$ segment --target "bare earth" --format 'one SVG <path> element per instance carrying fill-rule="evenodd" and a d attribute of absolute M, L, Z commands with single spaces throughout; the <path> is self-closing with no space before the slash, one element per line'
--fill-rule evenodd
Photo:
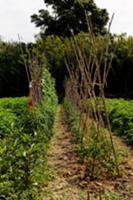
<path fill-rule="evenodd" d="M 55 134 L 52 139 L 50 146 L 48 157 L 48 164 L 53 174 L 54 178 L 50 181 L 45 189 L 45 196 L 43 200 L 82 200 L 87 199 L 87 194 L 86 190 L 81 188 L 80 184 L 79 179 L 82 174 L 80 174 L 80 166 L 78 163 L 78 157 L 76 153 L 76 147 L 73 141 L 75 139 L 74 138 L 71 133 L 68 129 L 68 127 L 64 118 L 65 117 L 63 109 L 59 107 L 57 112 L 55 124 L 54 129 Z"/>

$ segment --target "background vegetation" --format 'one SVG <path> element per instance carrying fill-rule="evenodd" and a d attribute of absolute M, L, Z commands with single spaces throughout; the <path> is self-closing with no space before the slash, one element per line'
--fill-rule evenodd
<path fill-rule="evenodd" d="M 133 38 L 128 36 L 128 38 L 124 35 L 119 36 L 112 36 L 112 41 L 110 45 L 110 49 L 114 49 L 116 46 L 116 50 L 115 52 L 111 70 L 107 81 L 106 94 L 109 97 L 114 97 L 133 98 L 133 86 L 132 82 L 133 70 Z M 1 40 L 0 45 L 0 97 L 17 96 L 22 96 L 28 94 L 28 83 L 24 65 L 22 57 L 22 53 L 20 49 L 20 44 L 16 43 L 3 43 Z M 67 75 L 67 71 L 65 61 L 68 55 L 73 62 L 75 58 L 75 53 L 74 53 L 71 40 L 60 38 L 57 36 L 48 36 L 45 40 L 39 39 L 37 40 L 36 44 L 32 45 L 27 45 L 29 49 L 35 48 L 41 58 L 45 56 L 45 62 L 49 69 L 56 82 L 56 86 L 57 92 L 61 100 L 64 95 L 64 87 L 63 83 L 68 74 Z M 86 34 L 81 33 L 74 38 L 78 41 L 78 44 L 83 47 L 85 52 L 89 57 L 89 52 L 90 44 L 89 40 Z M 100 36 L 96 38 L 99 40 L 99 47 L 104 39 Z M 25 57 L 28 55 L 25 49 Z M 26 46 L 26 44 L 23 45 Z"/>

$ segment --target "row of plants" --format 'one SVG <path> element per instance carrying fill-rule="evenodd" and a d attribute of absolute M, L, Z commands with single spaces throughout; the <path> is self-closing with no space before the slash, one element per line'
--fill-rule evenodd
<path fill-rule="evenodd" d="M 89 182 L 88 186 L 90 194 L 90 199 L 94 197 L 96 198 L 108 200 L 114 199 L 119 200 L 124 200 L 129 198 L 127 196 L 127 198 L 119 191 L 108 191 L 102 192 L 99 190 L 92 188 L 91 190 L 91 182 L 104 179 L 105 176 L 109 178 L 115 177 L 116 173 L 116 165 L 115 161 L 113 157 L 110 153 L 112 151 L 112 147 L 106 130 L 100 129 L 98 133 L 99 135 L 97 140 L 96 136 L 97 137 L 95 133 L 93 132 L 97 130 L 94 128 L 95 124 L 94 121 L 90 119 L 87 121 L 87 131 L 83 132 L 82 126 L 83 126 L 84 117 L 74 105 L 68 99 L 64 99 L 64 108 L 67 115 L 67 121 L 71 130 L 74 135 L 76 140 L 75 141 L 77 145 L 77 152 L 80 158 L 81 163 L 85 162 L 86 168 L 85 175 L 87 181 L 89 177 Z M 122 158 L 119 153 L 118 155 L 117 153 L 118 158 L 118 162 L 120 163 Z"/>
<path fill-rule="evenodd" d="M 121 98 L 117 98 L 109 99 L 111 98 L 106 98 L 105 101 L 109 117 L 112 131 L 123 138 L 125 142 L 126 142 L 131 145 L 133 145 L 133 100 L 125 100 Z M 92 105 L 94 105 L 93 106 L 97 105 L 97 107 L 101 113 L 106 126 L 106 118 L 104 110 L 104 107 L 101 105 L 99 97 L 98 99 L 97 97 L 94 101 L 94 99 L 86 101 L 87 102 L 82 101 L 82 106 L 87 106 L 88 110 L 94 114 L 94 111 L 92 111 Z M 99 112 L 95 111 L 96 112 L 98 113 Z"/>
<path fill-rule="evenodd" d="M 112 147 L 108 134 L 107 130 L 104 129 L 99 126 L 93 119 L 91 120 L 87 114 L 87 116 L 83 113 L 80 112 L 69 100 L 65 99 L 64 102 L 64 107 L 67 115 L 68 123 L 72 132 L 74 133 L 76 138 L 77 144 L 77 151 L 80 157 L 80 161 L 82 162 L 87 161 L 86 176 L 88 176 L 91 180 L 98 179 L 102 177 L 109 176 L 109 177 L 114 176 L 117 174 L 116 168 L 116 164 L 113 153 L 112 152 Z"/>
<path fill-rule="evenodd" d="M 119 136 L 123 137 L 123 138 L 128 144 L 133 145 L 133 100 L 115 99 L 106 99 L 106 102 L 108 110 L 110 120 L 112 128 L 112 131 L 116 132 Z"/>
<path fill-rule="evenodd" d="M 47 69 L 45 69 L 42 76 L 41 87 L 42 85 L 43 101 L 34 107 L 28 107 L 28 97 L 16 98 L 5 98 L 0 100 L 0 140 L 0 171 L 1 175 L 0 180 L 0 199 L 7 200 L 35 200 L 42 199 L 42 195 L 41 191 L 43 182 L 44 182 L 45 172 L 46 155 L 49 141 L 52 135 L 52 127 L 57 104 L 57 98 L 55 90 L 55 85 L 54 81 L 51 77 Z"/>

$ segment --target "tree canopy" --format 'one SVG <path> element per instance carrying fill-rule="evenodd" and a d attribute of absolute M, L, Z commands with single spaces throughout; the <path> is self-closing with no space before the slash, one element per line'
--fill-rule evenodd
<path fill-rule="evenodd" d="M 108 14 L 106 10 L 106 9 L 99 9 L 93 0 L 44 0 L 45 5 L 46 3 L 47 9 L 41 9 L 38 14 L 33 14 L 31 17 L 31 22 L 35 23 L 36 27 L 40 27 L 41 29 L 41 34 L 44 35 L 56 35 L 66 37 L 70 37 L 72 33 L 71 34 L 72 30 L 74 34 L 77 34 L 82 31 L 87 32 L 88 30 L 85 13 L 91 13 L 91 17 L 95 34 L 104 34 L 106 29 L 105 28 L 106 23 L 107 25 L 108 19 Z M 49 8 L 53 8 L 52 9 L 53 12 L 50 13 Z"/>

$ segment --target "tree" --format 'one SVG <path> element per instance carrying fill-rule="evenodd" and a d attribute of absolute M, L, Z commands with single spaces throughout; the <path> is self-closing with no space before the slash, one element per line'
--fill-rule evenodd
<path fill-rule="evenodd" d="M 48 8 L 48 9 L 43 9 L 39 10 L 39 14 L 33 14 L 31 17 L 31 22 L 35 23 L 36 27 L 40 27 L 41 29 L 41 34 L 44 35 L 56 35 L 66 37 L 70 37 L 72 33 L 71 34 L 72 30 L 74 34 L 77 34 L 82 31 L 87 32 L 88 30 L 85 13 L 91 12 L 91 17 L 95 34 L 104 34 L 106 29 L 105 28 L 106 23 L 107 25 L 108 18 L 108 14 L 106 10 L 106 9 L 99 9 L 93 0 L 44 0 L 44 2 Z M 53 12 L 52 14 L 49 12 L 49 7 L 52 7 Z"/>

